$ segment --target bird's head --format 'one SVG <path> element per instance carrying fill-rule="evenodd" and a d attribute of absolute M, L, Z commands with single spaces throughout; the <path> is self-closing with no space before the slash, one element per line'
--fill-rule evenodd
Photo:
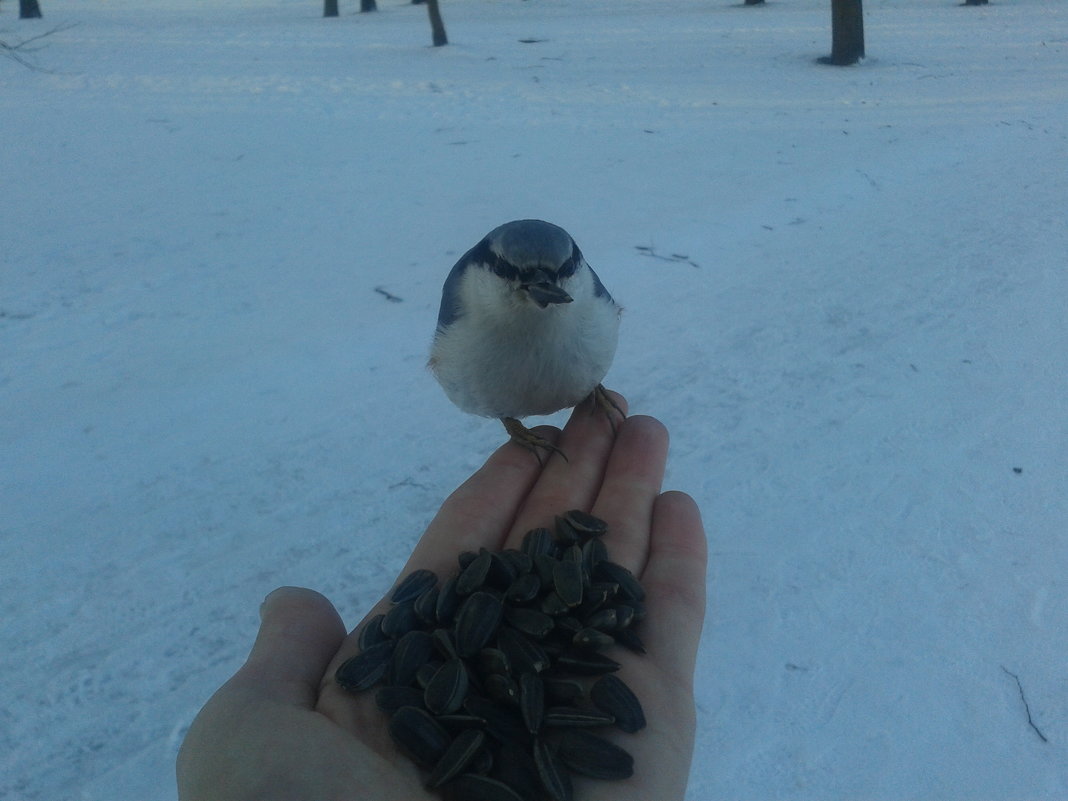
<path fill-rule="evenodd" d="M 570 235 L 561 227 L 539 220 L 519 220 L 503 224 L 489 233 L 484 239 L 486 265 L 494 275 L 508 283 L 512 290 L 524 298 L 542 308 L 555 304 L 571 303 L 573 299 L 565 288 L 580 266 L 584 265 L 582 254 Z"/>

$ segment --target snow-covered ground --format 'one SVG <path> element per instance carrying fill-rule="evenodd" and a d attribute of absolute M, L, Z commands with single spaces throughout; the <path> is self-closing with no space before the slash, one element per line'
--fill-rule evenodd
<path fill-rule="evenodd" d="M 380 13 L 324 18 L 314 0 L 43 0 L 44 20 L 18 21 L 15 0 L 2 0 L 0 39 L 10 44 L 63 25 L 31 56 L 37 72 L 0 57 L 0 799 L 173 800 L 173 757 L 191 717 L 247 654 L 262 597 L 280 583 L 312 586 L 334 599 L 351 625 L 386 587 L 439 502 L 501 441 L 500 425 L 460 414 L 424 369 L 443 277 L 457 256 L 503 220 L 534 215 L 566 226 L 627 312 L 610 384 L 673 431 L 668 483 L 697 497 L 710 533 L 709 613 L 698 665 L 699 740 L 689 799 L 1068 799 L 1068 2 L 1004 0 L 973 9 L 938 0 L 868 0 L 866 63 L 849 69 L 815 64 L 830 48 L 828 0 L 776 0 L 760 7 L 705 0 L 445 0 L 449 47 L 431 49 L 424 8 L 380 0 Z"/>

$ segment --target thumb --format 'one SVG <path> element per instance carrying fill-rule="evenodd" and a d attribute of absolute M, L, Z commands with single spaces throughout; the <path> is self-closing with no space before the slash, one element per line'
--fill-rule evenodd
<path fill-rule="evenodd" d="M 259 693 L 268 695 L 281 702 L 313 707 L 326 668 L 342 643 L 346 632 L 340 616 L 329 600 L 313 590 L 293 587 L 282 587 L 271 592 L 260 607 L 261 624 L 257 637 L 246 663 L 233 678 L 236 682 L 254 684 Z"/>

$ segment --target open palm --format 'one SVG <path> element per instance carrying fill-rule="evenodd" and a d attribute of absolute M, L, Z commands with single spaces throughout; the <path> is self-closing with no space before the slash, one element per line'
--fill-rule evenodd
<path fill-rule="evenodd" d="M 451 575 L 459 551 L 517 547 L 526 530 L 551 525 L 555 515 L 572 508 L 586 509 L 609 523 L 608 543 L 612 558 L 638 575 L 646 591 L 648 614 L 640 629 L 649 654 L 612 653 L 623 665 L 620 674 L 641 700 L 649 723 L 641 732 L 616 739 L 635 757 L 635 776 L 620 783 L 575 779 L 576 799 L 682 800 L 691 762 L 694 734 L 693 671 L 704 611 L 706 548 L 699 512 L 689 495 L 660 491 L 667 454 L 668 433 L 658 421 L 647 417 L 629 417 L 614 436 L 605 418 L 583 406 L 576 409 L 563 431 L 538 429 L 568 455 L 569 462 L 553 455 L 542 468 L 530 453 L 510 443 L 499 448 L 480 469 L 447 499 L 416 547 L 401 575 L 421 567 Z M 355 634 L 348 634 L 330 601 L 310 590 L 283 587 L 269 595 L 263 605 L 261 629 L 246 664 L 211 699 L 191 726 L 178 758 L 178 784 L 181 801 L 305 801 L 326 801 L 439 799 L 423 787 L 423 775 L 391 742 L 371 693 L 354 695 L 341 689 L 332 678 L 339 664 L 358 652 Z M 383 599 L 368 615 L 383 611 L 390 605 Z"/>

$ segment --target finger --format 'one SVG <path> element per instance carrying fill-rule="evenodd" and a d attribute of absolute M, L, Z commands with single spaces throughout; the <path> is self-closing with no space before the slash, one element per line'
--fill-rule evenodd
<path fill-rule="evenodd" d="M 644 567 L 648 551 L 654 504 L 662 485 L 668 450 L 668 431 L 659 421 L 652 417 L 636 416 L 629 418 L 622 424 L 609 458 L 603 481 L 591 512 L 608 523 L 608 548 L 612 559 L 639 574 Z"/>
<path fill-rule="evenodd" d="M 647 597 L 648 619 L 642 626 L 642 634 L 650 654 L 655 654 L 657 665 L 670 685 L 685 688 L 691 688 L 698 645 L 705 615 L 707 570 L 707 543 L 699 509 L 691 497 L 681 492 L 666 492 L 655 501 L 652 517 L 652 530 L 648 560 L 639 577 Z"/>
<path fill-rule="evenodd" d="M 270 593 L 261 605 L 261 625 L 248 659 L 232 680 L 237 684 L 256 688 L 261 696 L 284 703 L 292 703 L 310 708 L 314 705 L 325 669 L 337 651 L 345 635 L 345 629 L 340 617 L 328 599 L 313 590 L 284 586 Z"/>
<path fill-rule="evenodd" d="M 556 444 L 567 455 L 567 461 L 555 455 L 548 461 L 530 492 L 512 528 L 506 544 L 515 548 L 524 534 L 531 529 L 543 526 L 551 527 L 555 516 L 575 508 L 590 510 L 601 484 L 607 461 L 615 440 L 612 422 L 597 403 L 584 402 L 574 409 Z M 608 393 L 624 413 L 627 407 L 626 400 L 618 393 Z"/>
<path fill-rule="evenodd" d="M 494 550 L 500 548 L 528 494 L 543 472 L 542 466 L 530 451 L 510 441 L 499 448 L 478 471 L 448 497 L 420 540 L 406 566 L 405 571 L 430 564 L 445 566 L 451 571 L 455 566 L 455 558 L 459 552 L 485 547 Z M 560 432 L 553 427 L 541 426 L 532 431 L 552 442 L 559 440 Z"/>

